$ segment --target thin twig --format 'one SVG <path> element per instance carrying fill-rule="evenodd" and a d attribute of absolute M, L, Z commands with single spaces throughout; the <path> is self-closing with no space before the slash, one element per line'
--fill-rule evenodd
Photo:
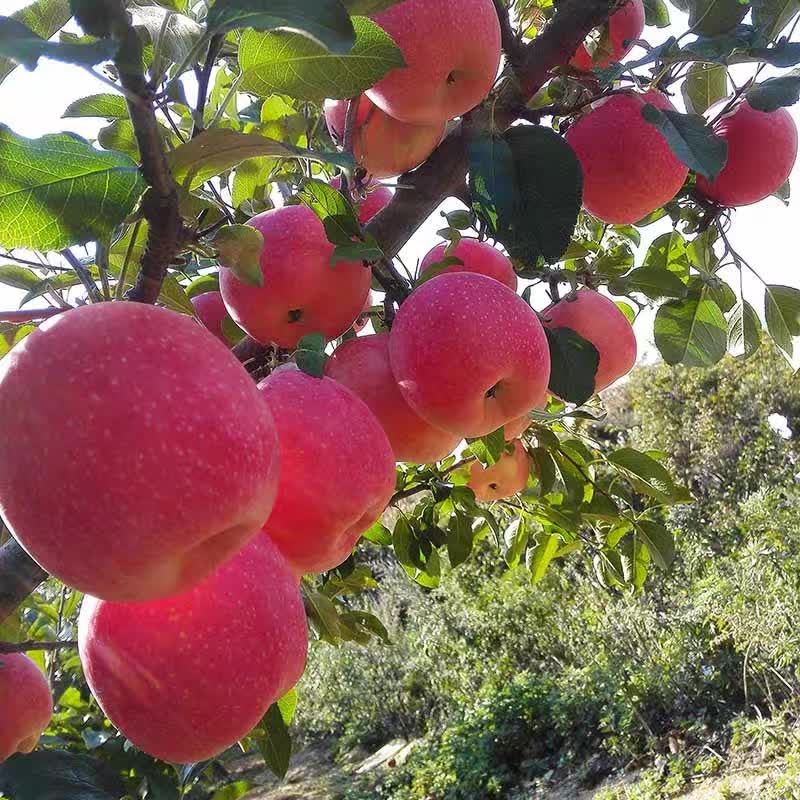
<path fill-rule="evenodd" d="M 61 250 L 62 257 L 67 261 L 78 276 L 87 293 L 90 302 L 102 302 L 103 298 L 97 287 L 95 282 L 85 265 L 68 249 Z"/>
<path fill-rule="evenodd" d="M 43 309 L 29 309 L 5 311 L 0 311 L 0 322 L 19 324 L 42 320 L 59 315 L 70 309 L 70 306 L 64 307 L 59 306 Z"/>
<path fill-rule="evenodd" d="M 78 644 L 76 640 L 52 641 L 51 642 L 41 641 L 27 641 L 18 643 L 4 642 L 0 642 L 0 654 L 21 653 L 35 651 L 54 651 L 77 648 Z"/>
<path fill-rule="evenodd" d="M 224 34 L 216 34 L 211 38 L 207 55 L 203 68 L 199 71 L 198 80 L 198 91 L 197 102 L 194 125 L 191 138 L 195 138 L 198 134 L 204 130 L 204 119 L 208 93 L 209 84 L 215 63 L 217 57 L 224 42 Z"/>

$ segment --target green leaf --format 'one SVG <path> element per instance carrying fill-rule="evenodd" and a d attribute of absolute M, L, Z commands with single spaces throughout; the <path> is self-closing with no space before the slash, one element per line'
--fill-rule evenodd
<path fill-rule="evenodd" d="M 396 521 L 393 536 L 393 545 L 397 559 L 403 566 L 416 566 L 419 560 L 415 553 L 419 549 L 413 533 L 407 520 L 403 516 Z"/>
<path fill-rule="evenodd" d="M 727 68 L 723 65 L 698 62 L 691 65 L 682 88 L 682 94 L 688 110 L 692 113 L 702 115 L 711 106 L 718 101 L 726 97 L 728 92 L 728 85 Z"/>
<path fill-rule="evenodd" d="M 282 779 L 286 776 L 291 758 L 292 744 L 287 725 L 277 703 L 271 706 L 251 735 L 255 742 L 267 766 L 278 778 Z"/>
<path fill-rule="evenodd" d="M 800 13 L 800 0 L 752 0 L 753 16 L 754 25 L 759 29 L 763 30 L 766 37 L 771 40 L 776 38 L 791 21 L 794 16 Z"/>
<path fill-rule="evenodd" d="M 643 266 L 666 270 L 674 273 L 682 278 L 687 276 L 689 269 L 688 244 L 682 236 L 674 230 L 657 237 L 649 247 L 645 257 Z"/>
<path fill-rule="evenodd" d="M 314 346 L 309 347 L 304 345 L 304 340 L 319 337 L 324 341 L 324 337 L 320 334 L 313 334 L 303 338 L 299 344 L 297 349 L 294 355 L 296 364 L 301 371 L 313 377 L 321 379 L 324 375 L 324 370 L 328 357 L 324 350 L 324 345 L 322 350 L 318 349 Z"/>
<path fill-rule="evenodd" d="M 128 119 L 128 113 L 127 105 L 122 95 L 106 94 L 95 94 L 75 101 L 69 105 L 63 114 L 63 118 L 97 117 L 109 119 Z"/>
<path fill-rule="evenodd" d="M 277 706 L 286 725 L 290 725 L 294 717 L 298 702 L 298 697 L 296 689 L 292 688 L 282 697 L 277 702 Z"/>
<path fill-rule="evenodd" d="M 204 275 L 193 280 L 186 288 L 186 295 L 190 299 L 205 293 L 219 291 L 219 275 L 215 272 L 214 274 Z"/>
<path fill-rule="evenodd" d="M 638 520 L 635 524 L 638 532 L 646 545 L 655 564 L 663 570 L 667 570 L 674 559 L 675 553 L 675 545 L 673 536 L 661 523 L 645 520 Z"/>
<path fill-rule="evenodd" d="M 777 345 L 788 355 L 792 356 L 794 348 L 792 339 L 800 335 L 800 290 L 792 287 L 779 285 L 767 285 L 765 299 L 765 317 L 768 331 Z"/>
<path fill-rule="evenodd" d="M 384 546 L 392 546 L 392 534 L 387 527 L 380 522 L 377 522 L 362 534 L 362 538 L 379 545 Z"/>
<path fill-rule="evenodd" d="M 18 265 L 10 264 L 0 265 L 0 283 L 10 286 L 17 289 L 28 290 L 37 285 L 41 280 L 41 276 L 29 268 Z"/>
<path fill-rule="evenodd" d="M 11 15 L 13 19 L 25 25 L 35 34 L 45 40 L 49 39 L 56 33 L 68 22 L 72 15 L 68 0 L 37 0 Z M 17 62 L 7 58 L 0 57 L 0 83 L 18 66 Z"/>
<path fill-rule="evenodd" d="M 546 571 L 558 551 L 560 543 L 560 537 L 556 534 L 550 534 L 543 537 L 534 548 L 530 549 L 527 554 L 526 564 L 531 574 L 532 581 L 535 585 L 543 578 Z"/>
<path fill-rule="evenodd" d="M 239 61 L 243 76 L 241 86 L 243 90 L 264 97 L 277 93 L 305 100 L 319 100 L 323 98 L 346 98 L 356 96 L 373 85 L 391 70 L 406 65 L 401 52 L 387 34 L 368 18 L 358 17 L 353 19 L 356 35 L 355 45 L 348 53 L 332 53 L 306 37 L 292 33 L 260 33 L 250 30 L 243 32 L 239 52 Z"/>
<path fill-rule="evenodd" d="M 773 78 L 755 86 L 746 93 L 748 103 L 756 110 L 768 113 L 783 107 L 791 106 L 800 101 L 800 72 L 794 71 L 798 73 Z"/>
<path fill-rule="evenodd" d="M 115 800 L 125 794 L 125 789 L 117 775 L 104 762 L 82 755 L 56 750 L 39 750 L 30 754 L 13 756 L 0 766 L 0 791 L 17 800 Z"/>
<path fill-rule="evenodd" d="M 472 519 L 467 515 L 458 511 L 450 517 L 447 534 L 447 544 L 448 554 L 451 566 L 455 567 L 465 562 L 472 552 L 474 540 L 472 526 Z"/>
<path fill-rule="evenodd" d="M 501 228 L 501 220 L 511 219 L 514 213 L 516 192 L 516 178 L 513 152 L 507 142 L 498 136 L 486 135 L 479 137 L 472 137 L 468 144 L 469 168 L 469 182 L 473 208 L 484 219 L 496 235 Z"/>
<path fill-rule="evenodd" d="M 660 307 L 657 313 L 655 323 L 655 342 L 666 362 L 671 365 L 682 364 L 689 366 L 709 367 L 716 363 L 724 356 L 727 346 L 727 323 L 718 305 L 704 295 L 692 296 L 685 299 L 669 301 Z"/>
<path fill-rule="evenodd" d="M 241 780 L 227 785 L 215 791 L 210 800 L 240 800 L 253 786 L 247 781 Z"/>
<path fill-rule="evenodd" d="M 221 264 L 232 271 L 236 277 L 244 283 L 251 286 L 262 287 L 264 282 L 261 264 L 261 255 L 264 248 L 264 239 L 262 233 L 254 227 L 249 225 L 229 225 L 218 230 L 210 242 L 217 251 Z"/>
<path fill-rule="evenodd" d="M 343 194 L 326 182 L 318 180 L 306 180 L 298 198 L 315 213 L 322 222 L 328 239 L 332 244 L 348 246 L 354 244 L 353 238 L 361 235 L 359 220 L 353 207 L 346 199 Z"/>
<path fill-rule="evenodd" d="M 623 279 L 627 291 L 641 292 L 650 299 L 655 300 L 665 297 L 678 298 L 683 297 L 687 291 L 687 287 L 676 274 L 667 270 L 653 267 L 642 267 L 634 270 Z"/>
<path fill-rule="evenodd" d="M 504 540 L 506 547 L 505 560 L 508 566 L 512 568 L 517 566 L 526 550 L 530 536 L 530 531 L 523 515 L 521 515 L 511 523 L 504 533 Z"/>
<path fill-rule="evenodd" d="M 84 140 L 70 134 L 47 135 L 39 139 L 25 139 L 4 126 L 0 126 L 0 245 L 8 249 L 21 247 L 42 251 L 56 250 L 90 241 L 110 239 L 114 230 L 131 212 L 146 186 L 134 162 L 123 154 L 98 151 Z"/>
<path fill-rule="evenodd" d="M 549 451 L 543 447 L 536 447 L 531 451 L 532 463 L 532 469 L 536 477 L 540 483 L 540 495 L 544 496 L 552 491 L 556 480 L 556 465 Z"/>
<path fill-rule="evenodd" d="M 599 364 L 599 352 L 595 346 L 572 329 L 564 327 L 554 328 L 546 327 L 545 330 L 550 348 L 551 370 L 549 388 L 552 393 L 561 399 L 579 405 L 585 403 L 595 392 L 595 380 Z"/>
<path fill-rule="evenodd" d="M 670 19 L 668 7 L 664 0 L 644 0 L 645 13 L 646 21 L 646 25 L 662 28 L 670 26 Z"/>
<path fill-rule="evenodd" d="M 676 156 L 692 170 L 700 174 L 713 181 L 727 162 L 728 145 L 726 141 L 714 133 L 711 127 L 702 116 L 695 114 L 682 114 L 676 111 L 659 109 L 649 103 L 642 108 L 642 116 L 661 131 Z"/>
<path fill-rule="evenodd" d="M 684 488 L 676 486 L 668 470 L 657 461 L 646 454 L 631 448 L 622 448 L 608 455 L 607 461 L 623 470 L 628 476 L 637 490 L 652 497 L 663 503 L 686 500 L 690 497 Z"/>
<path fill-rule="evenodd" d="M 338 613 L 332 600 L 326 595 L 320 592 L 303 590 L 303 598 L 306 612 L 311 623 L 321 639 L 330 643 L 335 643 L 340 637 L 340 627 Z"/>
<path fill-rule="evenodd" d="M 128 8 L 134 27 L 146 32 L 147 38 L 154 47 L 157 43 L 162 63 L 151 64 L 151 69 L 155 75 L 162 75 L 172 62 L 179 64 L 188 58 L 205 33 L 203 26 L 187 16 L 155 5 L 142 5 L 130 4 Z"/>

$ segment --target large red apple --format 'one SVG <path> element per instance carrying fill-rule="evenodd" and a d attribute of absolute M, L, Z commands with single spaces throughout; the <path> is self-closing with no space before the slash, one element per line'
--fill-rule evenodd
<path fill-rule="evenodd" d="M 443 138 L 446 122 L 442 121 L 424 125 L 402 122 L 388 115 L 372 103 L 366 96 L 362 95 L 357 101 L 359 105 L 353 131 L 353 154 L 358 164 L 375 178 L 385 178 L 400 175 L 417 167 L 427 159 Z M 326 121 L 331 135 L 341 144 L 344 130 L 347 107 L 347 100 L 326 100 L 324 107 Z"/>
<path fill-rule="evenodd" d="M 372 17 L 391 36 L 402 51 L 407 67 L 393 70 L 366 93 L 370 99 L 390 116 L 408 123 L 421 124 L 440 123 L 461 115 L 475 107 L 487 96 L 497 76 L 501 52 L 501 33 L 496 9 L 492 0 L 405 0 Z"/>
<path fill-rule="evenodd" d="M 29 753 L 34 749 L 43 731 L 49 724 L 52 716 L 53 700 L 47 680 L 41 670 L 30 658 L 20 653 L 0 654 L 0 746 L 0 764 L 15 753 Z"/>
<path fill-rule="evenodd" d="M 742 206 L 759 202 L 772 194 L 784 184 L 792 172 L 798 153 L 798 134 L 795 122 L 786 107 L 769 113 L 755 110 L 745 99 L 730 113 L 722 117 L 714 126 L 714 132 L 728 143 L 728 159 L 721 172 L 712 183 L 700 174 L 697 178 L 697 188 L 705 196 L 724 206 Z M 727 100 L 709 110 L 709 117 L 715 117 Z"/>
<path fill-rule="evenodd" d="M 603 68 L 616 61 L 621 61 L 630 51 L 633 45 L 625 42 L 641 38 L 645 25 L 645 10 L 643 0 L 629 0 L 629 2 L 613 14 L 608 21 L 608 40 L 607 45 L 610 52 L 598 57 L 595 62 L 584 44 L 581 44 L 571 62 L 576 68 L 587 71 L 596 68 Z"/>
<path fill-rule="evenodd" d="M 254 385 L 234 356 L 191 317 L 143 304 L 119 302 L 79 307 L 49 320 L 0 361 L 0 512 L 18 541 L 42 567 L 69 585 L 109 600 L 150 600 L 190 588 L 236 551 L 261 528 L 272 508 L 278 480 L 278 445 L 273 422 Z"/>
<path fill-rule="evenodd" d="M 389 333 L 383 333 L 350 340 L 338 347 L 326 365 L 326 375 L 344 385 L 364 401 L 382 425 L 392 447 L 395 460 L 418 463 L 430 463 L 438 461 L 452 453 L 460 440 L 459 436 L 436 428 L 423 420 L 408 405 L 394 380 L 389 361 Z"/>
<path fill-rule="evenodd" d="M 595 391 L 600 392 L 631 371 L 635 364 L 637 356 L 637 341 L 632 327 L 627 318 L 612 300 L 592 290 L 584 289 L 543 311 L 544 325 L 549 328 L 569 328 L 594 345 L 600 356 L 599 364 L 595 379 Z"/>
<path fill-rule="evenodd" d="M 448 255 L 462 260 L 463 264 L 455 264 L 443 269 L 440 274 L 456 272 L 469 272 L 481 274 L 495 279 L 506 285 L 515 292 L 518 284 L 512 261 L 490 244 L 471 238 L 463 238 L 450 253 L 445 253 L 450 244 L 443 243 L 436 246 L 424 257 L 420 265 L 420 274 L 423 274 L 436 264 L 442 262 Z"/>
<path fill-rule="evenodd" d="M 470 469 L 470 478 L 467 484 L 473 491 L 477 500 L 481 502 L 489 502 L 513 497 L 524 490 L 528 481 L 530 468 L 529 459 L 521 441 L 517 439 L 514 443 L 512 453 L 503 453 L 495 464 L 485 467 L 478 462 L 472 462 Z"/>
<path fill-rule="evenodd" d="M 584 176 L 583 207 L 604 222 L 615 224 L 630 224 L 638 221 L 673 198 L 681 188 L 688 174 L 688 169 L 674 154 L 662 133 L 642 117 L 642 108 L 649 103 L 662 110 L 675 110 L 671 102 L 661 92 L 651 91 L 645 94 L 624 94 L 611 96 L 600 101 L 568 130 L 566 138 L 580 160 Z"/>
<path fill-rule="evenodd" d="M 391 202 L 394 194 L 391 189 L 377 181 L 370 181 L 365 187 L 366 195 L 356 206 L 360 223 L 365 225 Z M 341 191 L 341 178 L 337 176 L 330 181 L 331 186 Z"/>
<path fill-rule="evenodd" d="M 224 333 L 222 325 L 228 314 L 221 293 L 217 291 L 211 291 L 193 297 L 191 301 L 197 315 L 201 322 L 214 336 L 227 345 L 230 345 Z"/>
<path fill-rule="evenodd" d="M 261 232 L 265 240 L 261 258 L 263 286 L 259 287 L 242 281 L 223 265 L 220 271 L 220 288 L 228 310 L 236 323 L 255 339 L 265 344 L 272 342 L 284 348 L 294 348 L 304 335 L 322 332 L 329 340 L 338 337 L 350 327 L 361 311 L 370 289 L 371 272 L 362 262 L 340 262 L 331 267 L 334 245 L 329 242 L 320 218 L 307 206 L 294 205 L 268 211 L 252 218 L 248 223 Z"/>
<path fill-rule="evenodd" d="M 390 338 L 390 355 L 392 370 L 405 399 L 418 414 L 431 424 L 462 436 L 476 437 L 488 434 L 545 402 L 550 372 L 549 348 L 543 328 L 536 314 L 525 301 L 500 282 L 482 275 L 464 272 L 437 276 L 416 289 L 399 309 Z"/>
<path fill-rule="evenodd" d="M 347 559 L 361 534 L 380 517 L 392 496 L 395 484 L 395 461 L 389 442 L 380 424 L 364 402 L 342 385 L 329 378 L 314 378 L 292 367 L 278 369 L 258 386 L 275 419 L 281 454 L 281 472 L 275 508 L 265 527 L 296 572 L 321 572 L 334 568 Z"/>
<path fill-rule="evenodd" d="M 80 657 L 90 689 L 109 720 L 138 747 L 156 758 L 176 763 L 198 762 L 214 757 L 241 739 L 257 724 L 268 708 L 298 681 L 303 672 L 307 650 L 307 631 L 304 607 L 294 575 L 271 540 L 262 534 L 192 590 L 163 600 L 145 603 L 113 603 L 86 596 L 82 605 L 78 628 Z"/>

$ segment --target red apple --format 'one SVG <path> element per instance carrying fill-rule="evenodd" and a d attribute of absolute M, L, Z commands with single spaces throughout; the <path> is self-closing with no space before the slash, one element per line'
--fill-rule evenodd
<path fill-rule="evenodd" d="M 481 502 L 489 502 L 504 499 L 515 496 L 526 488 L 530 471 L 529 460 L 521 441 L 518 439 L 514 441 L 513 453 L 503 453 L 496 463 L 486 468 L 478 462 L 472 462 L 470 469 L 470 478 L 467 484 L 473 491 L 477 500 Z"/>
<path fill-rule="evenodd" d="M 298 681 L 304 669 L 308 643 L 304 607 L 294 575 L 268 536 L 260 535 L 193 590 L 162 600 L 145 603 L 113 603 L 86 596 L 82 605 L 78 628 L 80 657 L 90 689 L 109 720 L 140 749 L 157 758 L 176 763 L 198 762 L 214 757 L 248 734 L 268 709 Z"/>
<path fill-rule="evenodd" d="M 622 94 L 605 98 L 597 103 L 569 129 L 565 137 L 581 161 L 584 177 L 583 207 L 605 223 L 628 224 L 636 222 L 674 198 L 688 176 L 688 169 L 674 154 L 662 133 L 642 116 L 644 104 L 651 104 L 662 110 L 675 110 L 671 102 L 660 92 L 652 91 L 645 94 Z"/>
<path fill-rule="evenodd" d="M 392 117 L 412 124 L 429 124 L 440 123 L 461 115 L 478 105 L 488 94 L 497 76 L 501 52 L 501 33 L 496 9 L 492 0 L 405 0 L 372 17 L 374 21 L 387 31 L 402 51 L 407 67 L 393 70 L 366 93 L 371 100 Z"/>
<path fill-rule="evenodd" d="M 395 460 L 418 463 L 431 463 L 441 460 L 452 453 L 460 441 L 460 436 L 438 429 L 427 423 L 408 406 L 394 380 L 389 361 L 389 333 L 384 333 L 351 340 L 338 347 L 326 365 L 326 375 L 344 385 L 365 402 L 381 424 L 393 449 Z"/>
<path fill-rule="evenodd" d="M 400 175 L 415 168 L 425 161 L 442 140 L 447 122 L 441 121 L 425 125 L 405 123 L 393 118 L 374 105 L 366 96 L 362 95 L 357 101 L 359 105 L 353 132 L 353 154 L 358 164 L 376 178 L 385 178 Z M 324 106 L 326 120 L 331 136 L 341 144 L 344 130 L 347 106 L 347 100 L 326 100 Z"/>
<path fill-rule="evenodd" d="M 366 328 L 370 320 L 369 316 L 366 315 L 371 309 L 373 305 L 372 293 L 370 292 L 362 310 L 362 314 L 357 319 L 353 325 L 353 328 L 356 333 L 359 333 Z"/>
<path fill-rule="evenodd" d="M 47 680 L 37 665 L 23 653 L 0 654 L 0 723 L 0 764 L 15 753 L 29 753 L 34 749 L 42 733 L 49 724 L 52 716 L 53 700 Z"/>
<path fill-rule="evenodd" d="M 463 265 L 454 264 L 444 269 L 440 274 L 456 272 L 469 272 L 481 274 L 496 279 L 516 292 L 518 283 L 511 260 L 490 244 L 471 238 L 463 238 L 449 254 L 445 252 L 450 244 L 442 243 L 433 248 L 423 259 L 420 265 L 420 275 L 424 274 L 431 266 L 441 262 L 449 255 L 461 260 Z"/>
<path fill-rule="evenodd" d="M 191 301 L 197 315 L 203 325 L 215 336 L 228 346 L 229 342 L 223 331 L 223 322 L 228 316 L 221 293 L 217 291 L 211 291 L 193 297 Z"/>
<path fill-rule="evenodd" d="M 506 442 L 510 442 L 521 437 L 524 432 L 529 428 L 532 423 L 532 421 L 528 415 L 525 415 L 504 425 L 504 434 Z"/>
<path fill-rule="evenodd" d="M 370 181 L 366 186 L 366 196 L 356 206 L 360 223 L 365 225 L 391 202 L 393 195 L 392 190 L 377 181 Z M 341 178 L 337 176 L 330 181 L 331 186 L 341 191 Z"/>
<path fill-rule="evenodd" d="M 536 314 L 525 301 L 500 282 L 482 275 L 462 272 L 437 276 L 416 289 L 399 309 L 390 337 L 390 355 L 392 370 L 404 397 L 411 407 L 430 424 L 465 437 L 476 437 L 488 434 L 545 402 L 550 372 L 549 348 L 543 328 Z"/>
<path fill-rule="evenodd" d="M 392 496 L 395 485 L 395 461 L 389 442 L 378 421 L 362 400 L 331 378 L 317 379 L 290 367 L 277 370 L 258 386 L 275 419 L 281 453 L 281 471 L 275 507 L 265 528 L 296 572 L 322 572 L 334 568 L 347 559 L 361 534 L 380 517 Z"/>
<path fill-rule="evenodd" d="M 612 300 L 592 290 L 584 289 L 543 311 L 544 325 L 549 328 L 569 328 L 594 345 L 599 353 L 600 359 L 595 381 L 595 391 L 600 392 L 631 371 L 637 360 L 637 343 L 633 329 L 627 318 Z"/>
<path fill-rule="evenodd" d="M 278 448 L 274 424 L 250 377 L 230 352 L 191 317 L 137 303 L 119 302 L 77 307 L 46 322 L 0 361 L 0 418 L 4 423 L 0 442 L 0 512 L 17 540 L 42 567 L 69 585 L 106 599 L 136 601 L 166 596 L 193 586 L 258 532 L 272 509 L 278 478 Z"/>
<path fill-rule="evenodd" d="M 584 44 L 581 44 L 571 62 L 574 67 L 586 71 L 596 68 L 603 68 L 616 61 L 621 61 L 632 49 L 632 44 L 625 45 L 626 40 L 635 40 L 641 38 L 645 25 L 645 10 L 643 0 L 629 0 L 629 2 L 613 14 L 608 21 L 608 44 L 611 52 L 593 61 L 592 57 Z"/>
<path fill-rule="evenodd" d="M 264 246 L 261 257 L 263 287 L 245 283 L 223 266 L 220 270 L 220 288 L 227 308 L 236 323 L 255 339 L 263 343 L 274 343 L 283 348 L 295 348 L 303 335 L 321 333 L 332 340 L 350 328 L 362 309 L 371 285 L 371 271 L 361 262 L 338 262 L 333 268 L 330 262 L 335 247 L 327 239 L 322 222 L 310 208 L 299 204 L 268 211 L 254 217 L 248 223 L 264 234 Z"/>
<path fill-rule="evenodd" d="M 721 172 L 712 183 L 701 175 L 697 175 L 697 188 L 705 196 L 724 206 L 742 206 L 759 202 L 772 194 L 784 184 L 792 172 L 798 153 L 798 134 L 795 122 L 786 107 L 768 113 L 755 110 L 745 99 L 731 112 L 725 115 L 714 126 L 714 131 L 728 143 L 728 159 Z M 708 114 L 712 119 L 728 101 L 724 101 L 710 109 Z"/>

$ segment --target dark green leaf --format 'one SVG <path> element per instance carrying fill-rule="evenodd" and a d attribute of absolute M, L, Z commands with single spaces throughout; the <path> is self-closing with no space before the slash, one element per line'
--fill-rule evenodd
<path fill-rule="evenodd" d="M 552 491 L 556 480 L 556 465 L 549 451 L 543 447 L 536 447 L 531 451 L 532 463 L 532 469 L 535 476 L 540 482 L 540 495 L 544 496 Z"/>
<path fill-rule="evenodd" d="M 352 206 L 340 192 L 329 184 L 319 180 L 306 180 L 301 191 L 297 197 L 313 211 L 323 223 L 328 240 L 333 244 L 346 247 L 354 244 L 353 239 L 361 235 L 358 218 Z"/>
<path fill-rule="evenodd" d="M 271 706 L 255 730 L 251 734 L 268 768 L 279 778 L 283 779 L 287 773 L 291 757 L 292 745 L 288 729 L 277 703 Z"/>
<path fill-rule="evenodd" d="M 671 365 L 680 364 L 707 367 L 716 363 L 724 356 L 727 346 L 727 324 L 718 304 L 702 295 L 689 297 L 685 299 L 669 301 L 660 307 L 657 313 L 655 323 L 655 340 L 658 348 L 667 363 Z"/>
<path fill-rule="evenodd" d="M 768 39 L 775 39 L 796 15 L 800 12 L 800 0 L 752 0 L 753 16 L 754 25 L 758 28 L 763 30 Z"/>
<path fill-rule="evenodd" d="M 340 638 L 340 629 L 338 613 L 334 604 L 328 596 L 320 592 L 314 591 L 303 591 L 303 598 L 305 607 L 309 620 L 321 639 L 330 643 L 334 643 Z"/>
<path fill-rule="evenodd" d="M 124 98 L 120 95 L 108 94 L 96 94 L 79 99 L 70 104 L 62 115 L 65 118 L 97 117 L 109 119 L 128 119 L 127 105 Z"/>
<path fill-rule="evenodd" d="M 687 500 L 689 496 L 685 489 L 675 485 L 667 469 L 657 461 L 646 454 L 631 448 L 622 448 L 611 453 L 607 458 L 608 462 L 624 470 L 632 481 L 634 486 L 638 491 L 651 496 L 664 503 Z"/>
<path fill-rule="evenodd" d="M 595 392 L 595 379 L 599 365 L 599 353 L 596 347 L 573 330 L 565 327 L 555 328 L 545 328 L 550 350 L 551 360 L 550 391 L 562 400 L 580 405 L 587 401 Z"/>
<path fill-rule="evenodd" d="M 0 265 L 0 283 L 10 286 L 17 289 L 28 290 L 36 286 L 42 279 L 40 275 L 28 268 L 23 266 L 11 264 Z"/>
<path fill-rule="evenodd" d="M 750 89 L 746 94 L 748 102 L 755 110 L 770 113 L 782 107 L 795 105 L 800 99 L 800 73 L 770 79 Z"/>
<path fill-rule="evenodd" d="M 687 293 L 687 287 L 676 274 L 668 270 L 654 267 L 642 267 L 634 270 L 623 279 L 626 290 L 640 292 L 649 298 L 655 300 L 664 297 L 681 298 Z"/>
<path fill-rule="evenodd" d="M 656 522 L 645 520 L 639 520 L 635 523 L 637 530 L 647 547 L 656 565 L 665 570 L 669 568 L 674 558 L 675 552 L 674 538 L 664 525 Z"/>
<path fill-rule="evenodd" d="M 727 68 L 723 65 L 699 62 L 691 65 L 685 81 L 682 87 L 682 93 L 688 110 L 692 113 L 702 115 L 713 104 L 727 96 L 728 88 Z"/>
<path fill-rule="evenodd" d="M 447 534 L 447 544 L 448 554 L 451 566 L 455 567 L 463 563 L 468 559 L 473 547 L 473 541 L 472 518 L 463 513 L 458 511 L 450 517 Z"/>
<path fill-rule="evenodd" d="M 773 285 L 767 285 L 765 299 L 765 315 L 768 331 L 778 346 L 790 357 L 793 353 L 793 338 L 800 335 L 800 290 L 789 286 Z"/>
<path fill-rule="evenodd" d="M 737 305 L 729 320 L 728 339 L 728 347 L 732 352 L 741 351 L 744 358 L 748 358 L 758 351 L 761 339 L 762 325 L 757 313 L 750 303 L 746 301 Z"/>
<path fill-rule="evenodd" d="M 670 26 L 670 19 L 668 7 L 664 0 L 644 0 L 645 13 L 646 19 L 646 25 L 662 28 Z"/>
<path fill-rule="evenodd" d="M 501 220 L 507 220 L 513 217 L 516 201 L 517 187 L 513 153 L 507 142 L 498 136 L 487 135 L 471 138 L 468 145 L 469 163 L 469 180 L 473 208 L 487 223 L 495 236 L 502 228 Z"/>
<path fill-rule="evenodd" d="M 316 333 L 304 336 L 299 343 L 295 355 L 297 366 L 305 373 L 317 378 L 323 378 L 325 364 L 328 358 L 325 352 L 326 342 L 324 335 Z"/>

